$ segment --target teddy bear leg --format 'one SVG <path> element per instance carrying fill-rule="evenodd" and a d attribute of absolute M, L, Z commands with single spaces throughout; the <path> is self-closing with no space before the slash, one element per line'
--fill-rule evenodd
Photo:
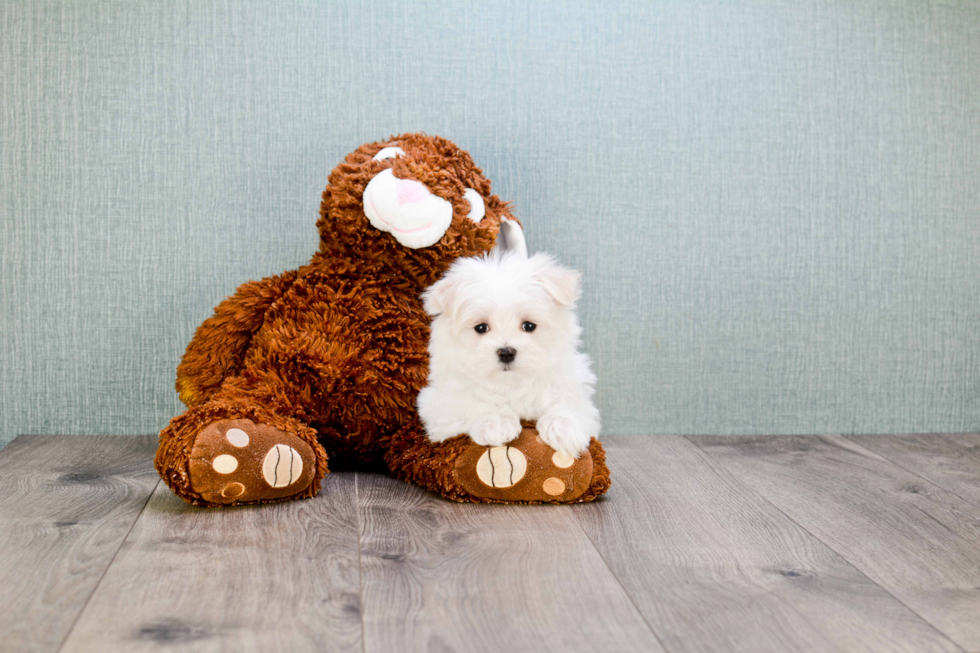
<path fill-rule="evenodd" d="M 415 422 L 394 436 L 385 458 L 394 476 L 426 488 L 452 500 L 494 503 L 574 503 L 591 501 L 608 491 L 610 483 L 603 446 L 596 438 L 591 441 L 589 449 L 576 459 L 560 454 L 540 440 L 533 423 L 524 423 L 521 435 L 503 447 L 488 447 L 474 444 L 465 434 L 440 443 L 430 443 L 420 423 Z"/>
<path fill-rule="evenodd" d="M 317 440 L 317 432 L 297 419 L 282 416 L 262 406 L 232 398 L 220 392 L 214 398 L 175 417 L 161 433 L 155 463 L 160 476 L 177 495 L 192 504 L 210 506 L 272 502 L 313 496 L 319 491 L 321 480 L 328 471 L 326 452 Z"/>

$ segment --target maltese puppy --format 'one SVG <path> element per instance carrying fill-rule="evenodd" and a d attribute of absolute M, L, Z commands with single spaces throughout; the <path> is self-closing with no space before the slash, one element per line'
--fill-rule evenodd
<path fill-rule="evenodd" d="M 502 446 L 521 434 L 521 420 L 534 420 L 542 441 L 557 451 L 577 458 L 600 432 L 599 414 L 592 402 L 595 380 L 587 356 L 579 351 L 581 330 L 573 307 L 580 294 L 580 273 L 559 266 L 552 257 L 541 253 L 528 258 L 513 254 L 495 252 L 483 257 L 458 259 L 441 279 L 423 293 L 424 307 L 432 318 L 429 347 L 430 365 L 428 384 L 418 395 L 418 411 L 431 441 L 440 442 L 465 432 L 477 445 Z"/>

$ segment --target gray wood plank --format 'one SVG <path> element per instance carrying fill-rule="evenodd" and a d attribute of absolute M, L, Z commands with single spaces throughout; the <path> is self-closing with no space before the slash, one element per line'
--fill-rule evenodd
<path fill-rule="evenodd" d="M 962 433 L 958 434 L 875 435 L 847 436 L 848 439 L 919 475 L 922 476 L 980 508 L 980 433 Z"/>
<path fill-rule="evenodd" d="M 692 438 L 700 447 L 764 497 L 966 650 L 980 650 L 980 523 L 975 508 L 949 492 L 849 440 L 836 436 L 818 437 L 778 437 Z"/>
<path fill-rule="evenodd" d="M 455 504 L 430 493 L 383 476 L 359 475 L 358 501 L 362 531 L 361 538 L 365 650 L 369 653 L 425 651 L 495 652 L 594 651 L 659 651 L 663 650 L 615 578 L 610 573 L 571 513 L 582 506 L 530 506 Z"/>
<path fill-rule="evenodd" d="M 56 651 L 102 577 L 159 480 L 152 463 L 157 438 L 142 436 L 20 436 L 0 452 L 0 636 L 0 651 Z"/>
<path fill-rule="evenodd" d="M 63 651 L 233 651 L 237 653 L 279 651 L 361 651 L 357 526 L 354 498 L 354 473 L 328 474 L 320 494 L 312 499 L 271 505 L 212 509 L 197 508 L 187 505 L 160 484 L 108 572 L 66 640 Z"/>
<path fill-rule="evenodd" d="M 609 437 L 604 440 L 614 484 L 606 500 L 586 506 L 574 513 L 669 652 L 788 652 L 845 651 L 918 652 L 959 650 L 951 641 L 800 527 L 734 478 L 689 441 L 680 437 Z"/>

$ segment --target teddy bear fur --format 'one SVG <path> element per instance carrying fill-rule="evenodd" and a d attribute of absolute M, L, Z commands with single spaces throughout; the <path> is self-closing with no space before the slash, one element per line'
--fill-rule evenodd
<path fill-rule="evenodd" d="M 198 328 L 177 369 L 176 391 L 188 408 L 162 430 L 155 462 L 161 477 L 176 494 L 194 505 L 223 505 L 203 496 L 192 472 L 194 451 L 207 427 L 223 420 L 247 420 L 295 437 L 309 445 L 315 459 L 314 480 L 299 493 L 230 503 L 269 502 L 314 496 L 329 468 L 336 469 L 380 469 L 458 501 L 494 501 L 463 489 L 453 472 L 458 457 L 472 444 L 465 435 L 435 445 L 428 440 L 415 409 L 415 397 L 427 381 L 429 320 L 419 299 L 423 290 L 438 279 L 456 258 L 481 254 L 494 248 L 503 219 L 515 220 L 507 204 L 491 193 L 491 184 L 467 153 L 444 138 L 421 134 L 405 134 L 357 148 L 330 174 L 319 211 L 319 248 L 307 266 L 243 285 Z M 390 166 L 396 178 L 417 180 L 453 206 L 451 226 L 435 245 L 411 250 L 369 224 L 362 205 L 364 190 L 373 177 Z M 594 470 L 588 491 L 576 500 L 586 502 L 605 492 L 610 484 L 601 445 L 595 440 L 590 448 Z M 474 188 L 485 200 L 486 215 L 478 224 L 466 218 L 471 206 L 463 192 Z M 378 161 L 372 159 L 381 149 L 397 145 L 406 155 Z"/>

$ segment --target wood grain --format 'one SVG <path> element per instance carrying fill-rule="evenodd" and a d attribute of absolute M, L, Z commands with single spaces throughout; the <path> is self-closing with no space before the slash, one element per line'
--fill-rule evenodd
<path fill-rule="evenodd" d="M 966 650 L 980 650 L 980 548 L 980 516 L 975 507 L 937 485 L 898 466 L 850 440 L 836 436 L 818 437 L 782 437 L 690 438 L 752 488 Z"/>
<path fill-rule="evenodd" d="M 952 434 L 880 435 L 856 436 L 847 436 L 848 439 L 929 480 L 975 505 L 980 507 L 980 434 L 976 433 Z"/>
<path fill-rule="evenodd" d="M 20 436 L 0 452 L 0 636 L 0 651 L 57 651 L 80 611 L 96 587 L 159 481 L 151 463 L 157 439 L 143 436 Z"/>
<path fill-rule="evenodd" d="M 382 475 L 330 473 L 317 499 L 266 506 L 207 510 L 188 506 L 158 482 L 152 466 L 154 437 L 22 437 L 0 452 L 0 651 L 67 651 L 225 651 L 566 651 L 933 651 L 980 650 L 980 493 L 980 435 L 606 439 L 615 484 L 606 499 L 580 506 L 499 506 L 456 504 Z"/>
<path fill-rule="evenodd" d="M 606 501 L 585 507 L 574 513 L 669 652 L 727 652 L 846 651 L 917 652 L 959 650 L 952 642 L 784 515 L 739 482 L 685 438 L 662 436 L 605 438 L 608 461 L 616 482 Z"/>
<path fill-rule="evenodd" d="M 354 499 L 354 473 L 329 473 L 317 498 L 271 505 L 210 509 L 190 507 L 161 485 L 152 497 L 136 526 L 66 641 L 63 651 L 233 651 L 237 653 L 279 651 L 361 651 L 357 526 Z"/>
<path fill-rule="evenodd" d="M 358 501 L 362 528 L 361 540 L 365 650 L 369 653 L 400 651 L 520 652 L 569 651 L 663 651 L 616 579 L 611 574 L 574 518 L 573 511 L 581 506 L 529 506 L 455 504 L 430 493 L 383 476 L 359 475 Z"/>

